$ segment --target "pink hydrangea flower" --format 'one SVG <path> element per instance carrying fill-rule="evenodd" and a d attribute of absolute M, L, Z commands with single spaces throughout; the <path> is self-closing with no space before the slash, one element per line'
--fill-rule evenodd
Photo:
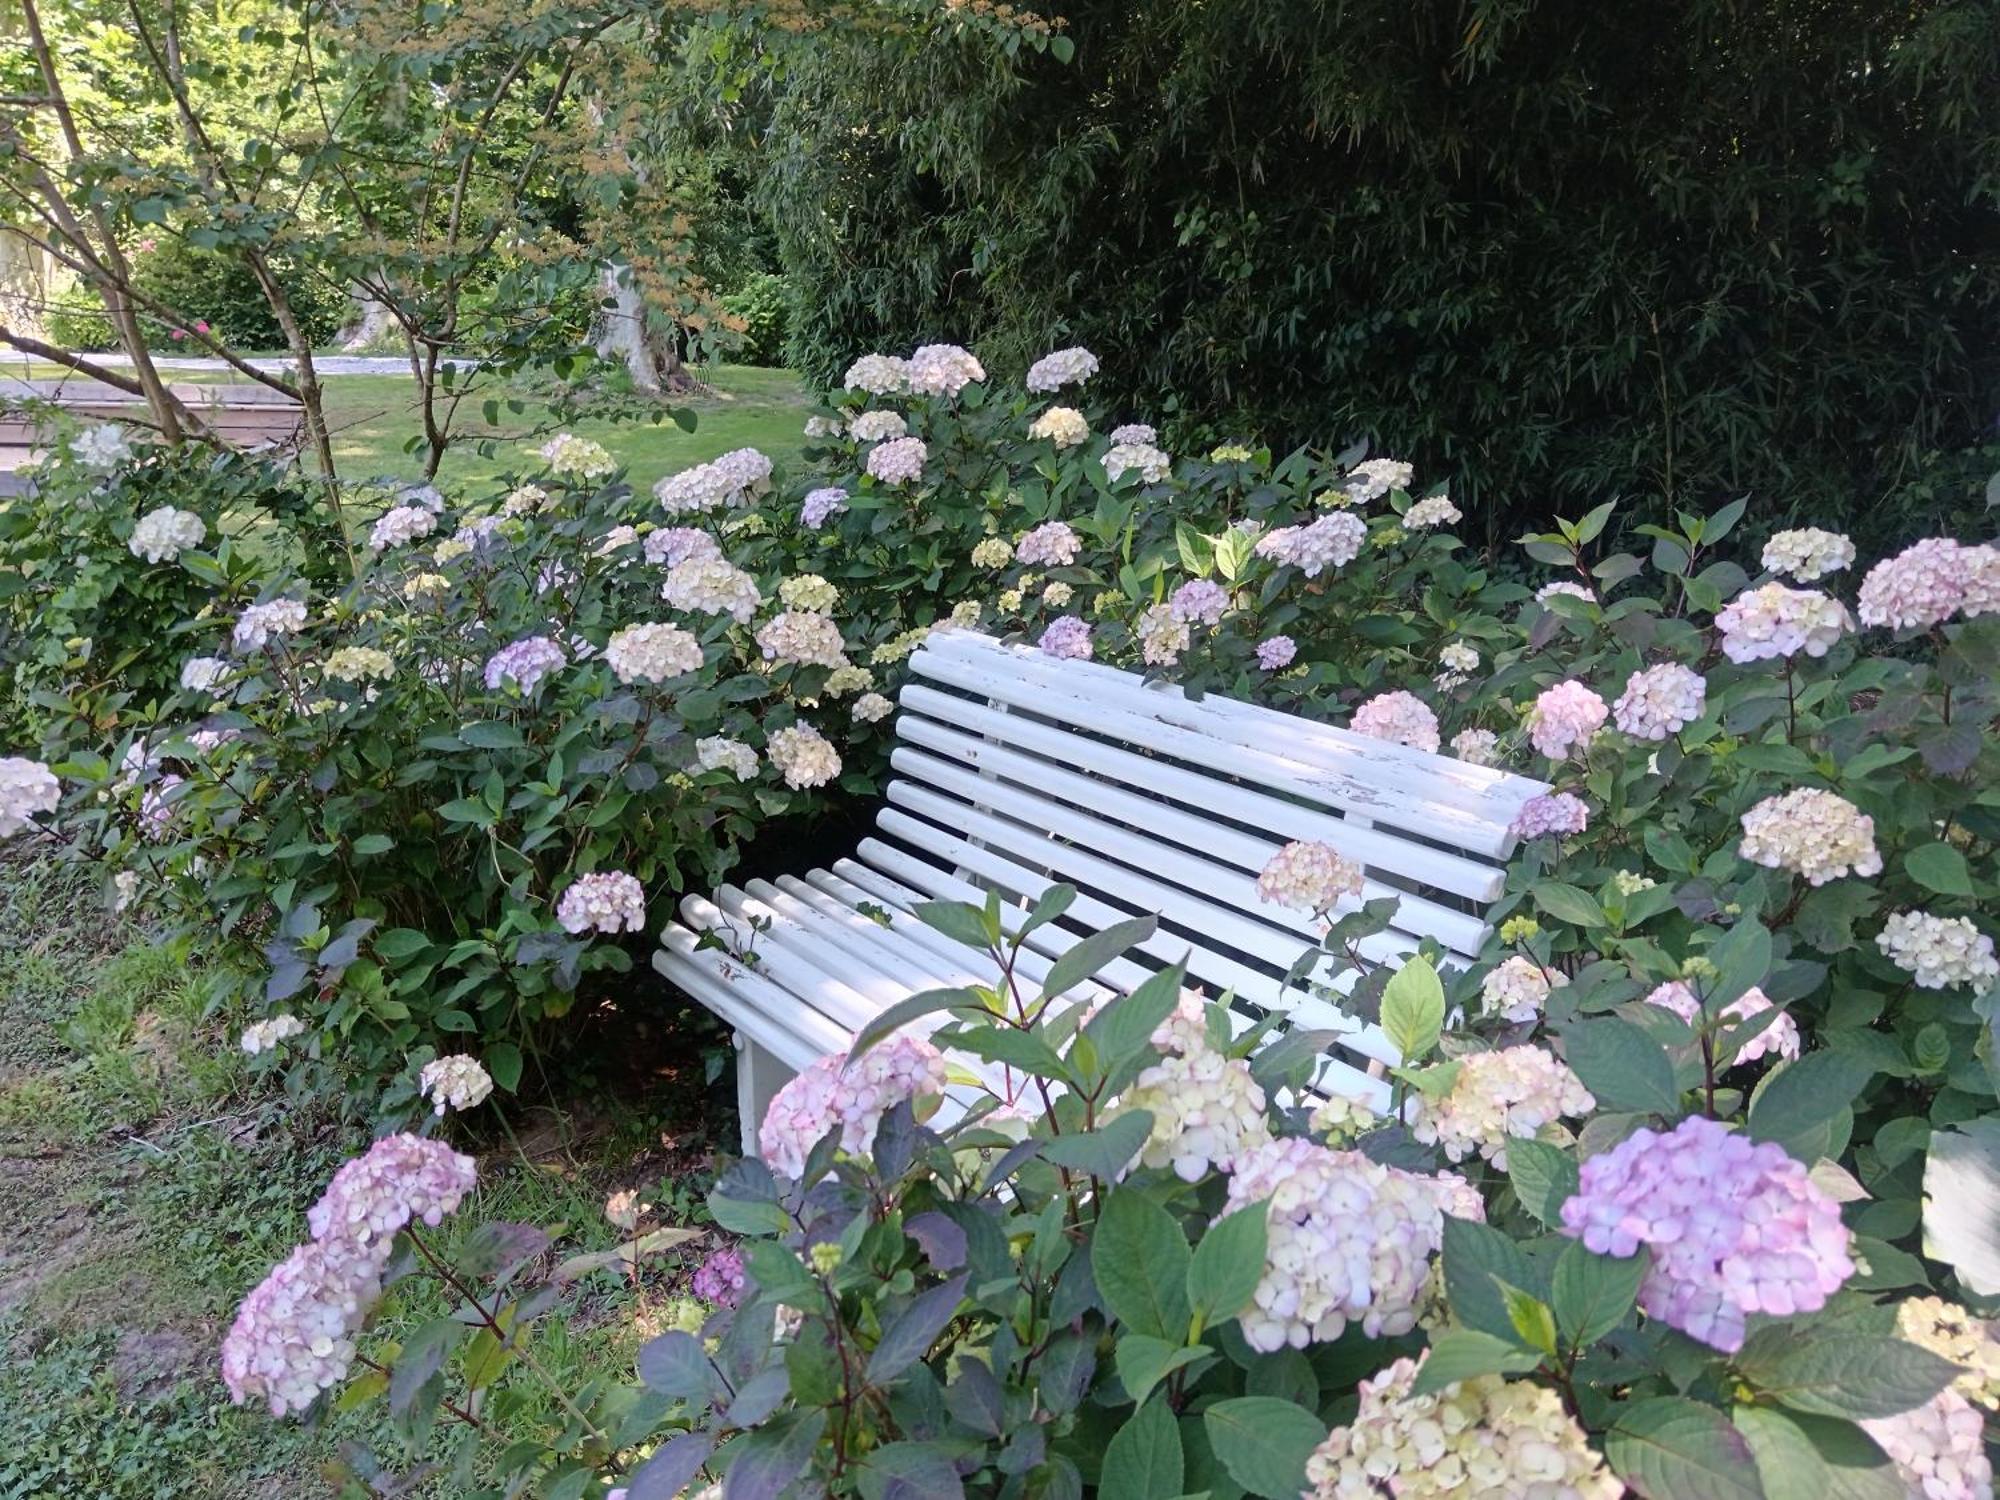
<path fill-rule="evenodd" d="M 1638 1299 L 1644 1311 L 1702 1342 L 1731 1354 L 1743 1346 L 1746 1317 L 1760 1313 L 1781 1316 L 1817 1311 L 1854 1271 L 1849 1234 L 1835 1201 L 1812 1182 L 1806 1168 L 1773 1142 L 1756 1142 L 1707 1118 L 1690 1117 L 1665 1135 L 1643 1127 L 1618 1145 L 1583 1162 L 1579 1189 L 1561 1208 L 1562 1231 L 1596 1253 L 1626 1258 L 1646 1244 L 1653 1256 Z"/>
<path fill-rule="evenodd" d="M 1075 561 L 1079 552 L 1080 540 L 1074 530 L 1066 522 L 1050 521 L 1035 527 L 1022 537 L 1016 549 L 1016 557 L 1021 563 L 1034 566 L 1067 566 Z"/>
<path fill-rule="evenodd" d="M 1441 742 L 1437 716 L 1424 702 L 1408 692 L 1394 691 L 1377 695 L 1360 705 L 1355 712 L 1349 728 L 1357 733 L 1430 752 L 1437 751 Z"/>
<path fill-rule="evenodd" d="M 331 1260 L 373 1261 L 379 1271 L 393 1237 L 414 1220 L 435 1227 L 476 1185 L 476 1167 L 473 1160 L 438 1141 L 405 1133 L 379 1139 L 367 1153 L 342 1165 L 318 1203 L 308 1211 L 308 1226 Z"/>
<path fill-rule="evenodd" d="M 841 1150 L 856 1155 L 871 1151 L 882 1116 L 899 1103 L 941 1093 L 945 1083 L 945 1062 L 936 1047 L 921 1038 L 897 1035 L 873 1047 L 848 1067 L 844 1052 L 823 1057 L 788 1082 L 771 1101 L 759 1131 L 759 1150 L 770 1166 L 790 1177 L 800 1177 L 811 1149 L 830 1131 L 839 1128 Z"/>
<path fill-rule="evenodd" d="M 696 1297 L 715 1305 L 732 1308 L 738 1305 L 746 1288 L 746 1276 L 742 1255 L 735 1248 L 725 1247 L 714 1250 L 705 1258 L 692 1277 L 691 1288 Z"/>
<path fill-rule="evenodd" d="M 1916 543 L 1895 556 L 1877 563 L 1866 575 L 1858 593 L 1858 613 L 1862 624 L 1900 629 L 1927 629 L 1949 620 L 1964 603 L 1968 578 L 1968 550 L 1949 538 L 1929 538 Z"/>
<path fill-rule="evenodd" d="M 1818 591 L 1792 589 L 1776 582 L 1740 592 L 1716 617 L 1723 652 L 1732 662 L 1743 663 L 1772 658 L 1788 658 L 1802 651 L 1810 657 L 1823 657 L 1842 635 L 1853 628 L 1853 621 L 1844 604 Z"/>
<path fill-rule="evenodd" d="M 646 919 L 645 895 L 641 883 L 628 872 L 606 871 L 582 875 L 564 891 L 557 908 L 558 923 L 572 935 L 592 931 L 608 934 L 643 930 Z"/>
<path fill-rule="evenodd" d="M 1569 836 L 1583 833 L 1588 827 L 1588 806 L 1574 794 L 1558 792 L 1536 796 L 1523 803 L 1510 826 L 1510 831 L 1515 837 L 1525 840 L 1549 836 Z"/>
<path fill-rule="evenodd" d="M 1053 621 L 1045 630 L 1038 643 L 1044 653 L 1060 659 L 1089 659 L 1093 653 L 1091 626 L 1079 616 L 1065 614 Z"/>
<path fill-rule="evenodd" d="M 1186 623 L 1217 624 L 1228 606 L 1229 598 L 1228 591 L 1213 581 L 1199 579 L 1188 581 L 1175 590 L 1169 601 L 1174 620 Z"/>
<path fill-rule="evenodd" d="M 1585 745 L 1607 719 L 1608 711 L 1602 697 L 1580 682 L 1568 679 L 1544 691 L 1539 695 L 1526 720 L 1529 738 L 1538 751 L 1552 759 L 1564 759 L 1576 748 Z"/>
<path fill-rule="evenodd" d="M 1773 1054 L 1789 1060 L 1798 1058 L 1801 1051 L 1801 1039 L 1796 1023 L 1789 1015 L 1781 1012 L 1776 1019 L 1767 1024 L 1746 1042 L 1733 1060 L 1739 1063 L 1748 1063 Z M 1669 1010 L 1690 1025 L 1694 1025 L 1701 1010 L 1701 1002 L 1692 989 L 1682 981 L 1671 981 L 1657 987 L 1645 997 L 1647 1003 Z M 1724 1021 L 1746 1021 L 1771 1009 L 1772 1003 L 1759 987 L 1753 987 L 1719 1012 Z"/>

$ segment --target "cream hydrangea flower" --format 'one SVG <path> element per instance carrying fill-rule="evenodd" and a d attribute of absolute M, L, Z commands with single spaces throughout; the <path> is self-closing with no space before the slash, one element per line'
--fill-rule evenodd
<path fill-rule="evenodd" d="M 1382 1481 L 1392 1477 L 1396 1500 L 1619 1500 L 1625 1488 L 1590 1444 L 1587 1433 L 1565 1412 L 1556 1391 L 1530 1381 L 1510 1381 L 1499 1375 L 1478 1376 L 1421 1397 L 1413 1392 L 1428 1352 L 1416 1359 L 1402 1358 L 1359 1386 L 1360 1404 L 1351 1425 L 1334 1429 L 1308 1460 L 1306 1500 L 1377 1500 L 1386 1493 Z"/>
<path fill-rule="evenodd" d="M 494 1083 L 489 1073 L 477 1059 L 465 1054 L 455 1054 L 434 1059 L 422 1067 L 419 1080 L 419 1094 L 433 1101 L 435 1115 L 441 1117 L 449 1110 L 464 1111 L 475 1107 L 493 1093 Z"/>
<path fill-rule="evenodd" d="M 383 680 L 393 675 L 394 667 L 393 659 L 386 652 L 373 648 L 347 645 L 328 654 L 323 667 L 324 676 L 332 679 L 352 683 L 374 680 Z"/>
<path fill-rule="evenodd" d="M 1508 957 L 1486 973 L 1481 984 L 1481 1010 L 1484 1015 L 1498 1015 L 1504 1020 L 1518 1024 L 1533 1021 L 1542 1014 L 1548 997 L 1553 990 L 1568 984 L 1568 977 L 1560 971 L 1549 969 L 1527 956 L 1517 954 Z"/>
<path fill-rule="evenodd" d="M 1360 897 L 1364 887 L 1363 866 L 1343 856 L 1323 842 L 1299 840 L 1284 844 L 1264 865 L 1257 878 L 1258 899 L 1314 916 L 1322 916 L 1344 897 Z"/>
<path fill-rule="evenodd" d="M 603 657 L 619 681 L 628 684 L 661 682 L 701 669 L 705 656 L 696 635 L 672 624 L 642 623 L 626 627 L 608 638 Z"/>
<path fill-rule="evenodd" d="M 840 598 L 840 590 L 818 574 L 801 574 L 784 579 L 778 587 L 779 600 L 789 609 L 829 613 L 836 607 Z"/>
<path fill-rule="evenodd" d="M 1543 1048 L 1528 1045 L 1468 1054 L 1456 1060 L 1460 1069 L 1450 1089 L 1439 1099 L 1418 1094 L 1412 1098 L 1409 1123 L 1413 1137 L 1423 1144 L 1440 1144 L 1449 1160 L 1459 1162 L 1476 1153 L 1505 1171 L 1510 1141 L 1536 1138 L 1563 1117 L 1580 1118 L 1595 1107 L 1596 1100 L 1565 1064 Z"/>
<path fill-rule="evenodd" d="M 1743 815 L 1739 854 L 1757 864 L 1792 871 L 1817 886 L 1850 873 L 1863 876 L 1879 875 L 1883 865 L 1875 844 L 1873 820 L 1841 796 L 1823 789 L 1803 788 L 1764 799 Z"/>
<path fill-rule="evenodd" d="M 1964 1308 L 1935 1296 L 1910 1297 L 1897 1305 L 1897 1332 L 1902 1338 L 1926 1348 L 1964 1369 L 1952 1384 L 1961 1395 L 1991 1411 L 2000 1411 L 2000 1341 L 1991 1322 L 1975 1317 Z"/>
<path fill-rule="evenodd" d="M 1073 447 L 1085 442 L 1089 436 L 1088 424 L 1082 413 L 1072 407 L 1056 406 L 1041 414 L 1029 427 L 1028 434 L 1031 439 L 1050 441 L 1058 449 Z"/>
<path fill-rule="evenodd" d="M 772 733 L 767 748 L 767 754 L 788 785 L 796 790 L 824 786 L 841 772 L 841 759 L 831 744 L 811 725 L 801 722 Z"/>
<path fill-rule="evenodd" d="M 720 557 L 693 557 L 670 568 L 660 596 L 675 608 L 694 612 L 729 615 L 740 624 L 747 624 L 763 600 L 756 583 L 749 574 Z"/>
<path fill-rule="evenodd" d="M 1770 571 L 1786 575 L 1800 582 L 1811 582 L 1852 565 L 1856 558 L 1856 548 L 1845 535 L 1818 528 L 1803 528 L 1777 532 L 1766 542 L 1761 557 L 1762 565 Z"/>

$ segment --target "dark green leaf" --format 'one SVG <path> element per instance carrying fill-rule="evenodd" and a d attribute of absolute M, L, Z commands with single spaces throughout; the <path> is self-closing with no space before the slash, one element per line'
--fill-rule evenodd
<path fill-rule="evenodd" d="M 1097 1493 L 1099 1500 L 1158 1500 L 1182 1493 L 1185 1461 L 1176 1420 L 1164 1397 L 1144 1403 L 1122 1426 L 1107 1445 Z"/>
<path fill-rule="evenodd" d="M 1541 1363 L 1538 1353 L 1521 1347 L 1517 1341 L 1466 1328 L 1450 1328 L 1432 1337 L 1430 1351 L 1413 1387 L 1415 1395 L 1432 1394 L 1449 1385 L 1483 1375 L 1519 1373 L 1534 1369 Z"/>
<path fill-rule="evenodd" d="M 1621 1258 L 1593 1253 L 1579 1241 L 1572 1241 L 1558 1257 L 1552 1277 L 1551 1302 L 1560 1330 L 1570 1347 L 1587 1346 L 1620 1326 L 1631 1311 L 1650 1261 L 1644 1249 L 1629 1257 Z"/>
<path fill-rule="evenodd" d="M 1523 1207 L 1546 1227 L 1559 1226 L 1561 1205 L 1577 1191 L 1580 1170 L 1570 1153 L 1548 1143 L 1534 1140 L 1509 1141 L 1507 1156 L 1509 1179 Z"/>
<path fill-rule="evenodd" d="M 1059 1135 L 1042 1144 L 1041 1158 L 1058 1165 L 1106 1179 L 1115 1178 L 1142 1148 L 1153 1128 L 1154 1117 L 1150 1111 L 1138 1109 L 1120 1115 L 1095 1131 Z"/>
<path fill-rule="evenodd" d="M 865 1024 L 857 1034 L 848 1054 L 850 1062 L 863 1054 L 878 1042 L 912 1021 L 945 1009 L 970 1008 L 984 1013 L 985 1009 L 974 991 L 963 986 L 922 991 L 888 1007 Z"/>
<path fill-rule="evenodd" d="M 1752 1098 L 1745 1131 L 1755 1139 L 1778 1142 L 1809 1164 L 1820 1153 L 1804 1149 L 1833 1118 L 1851 1104 L 1873 1074 L 1873 1066 L 1859 1053 L 1842 1050 L 1822 1050 L 1788 1063 L 1765 1079 Z"/>
<path fill-rule="evenodd" d="M 1664 1048 L 1637 1025 L 1620 1017 L 1608 1016 L 1573 1023 L 1562 1032 L 1565 1060 L 1604 1109 L 1670 1115 L 1678 1113 L 1680 1098 L 1671 1062 Z"/>
<path fill-rule="evenodd" d="M 1266 1260 L 1268 1203 L 1261 1201 L 1238 1210 L 1217 1221 L 1195 1247 L 1187 1276 L 1187 1293 L 1193 1312 L 1206 1326 L 1234 1316 L 1250 1303 L 1263 1272 Z"/>
<path fill-rule="evenodd" d="M 1191 1315 L 1186 1296 L 1186 1276 L 1192 1253 L 1177 1223 L 1167 1211 L 1134 1187 L 1115 1189 L 1106 1200 L 1091 1243 L 1091 1266 L 1101 1295 L 1115 1317 L 1130 1329 L 1177 1342 L 1184 1341 Z"/>
<path fill-rule="evenodd" d="M 1801 1344 L 1782 1345 L 1772 1357 L 1744 1367 L 1742 1373 L 1762 1392 L 1794 1410 L 1828 1416 L 1858 1419 L 1891 1416 L 1923 1404 L 1952 1381 L 1959 1368 L 1926 1349 L 1897 1339 L 1835 1335 Z"/>
<path fill-rule="evenodd" d="M 1622 1408 L 1605 1441 L 1605 1454 L 1614 1472 L 1645 1500 L 1766 1500 L 1749 1444 L 1720 1410 L 1678 1395 L 1646 1399 Z"/>
<path fill-rule="evenodd" d="M 1157 917 L 1147 915 L 1115 923 L 1084 938 L 1067 949 L 1051 963 L 1041 993 L 1044 1000 L 1061 995 L 1098 973 L 1114 959 L 1151 937 L 1157 926 Z"/>
<path fill-rule="evenodd" d="M 962 1273 L 918 1295 L 895 1321 L 889 1325 L 871 1355 L 867 1369 L 867 1379 L 874 1384 L 886 1383 L 921 1358 L 950 1322 L 964 1296 L 969 1273 Z"/>
<path fill-rule="evenodd" d="M 1118 1376 L 1128 1395 L 1134 1402 L 1143 1402 L 1151 1388 L 1173 1371 L 1197 1360 L 1210 1357 L 1213 1351 L 1204 1345 L 1182 1345 L 1149 1335 L 1127 1332 L 1118 1340 L 1115 1357 Z"/>
<path fill-rule="evenodd" d="M 1959 850 L 1944 842 L 1934 842 L 1914 849 L 1905 857 L 1904 866 L 1911 879 L 1928 889 L 1947 895 L 1972 896 L 1975 890 L 1966 858 Z"/>
<path fill-rule="evenodd" d="M 1204 1410 L 1203 1423 L 1213 1451 L 1233 1479 L 1250 1493 L 1271 1500 L 1295 1500 L 1305 1488 L 1305 1465 L 1312 1452 L 1326 1437 L 1327 1427 L 1316 1415 L 1290 1402 L 1268 1397 L 1251 1396 L 1222 1401 Z"/>

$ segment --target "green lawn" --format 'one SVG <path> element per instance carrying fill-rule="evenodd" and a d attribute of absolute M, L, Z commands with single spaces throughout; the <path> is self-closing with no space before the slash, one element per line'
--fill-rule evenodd
<path fill-rule="evenodd" d="M 646 489 L 662 477 L 744 446 L 758 447 L 782 465 L 797 455 L 811 401 L 797 376 L 788 371 L 746 367 L 725 367 L 703 372 L 709 391 L 674 400 L 696 414 L 696 431 L 687 434 L 659 411 L 659 421 L 580 420 L 570 429 L 604 443 L 629 469 L 634 489 Z M 380 476 L 414 479 L 421 473 L 421 458 L 404 447 L 420 430 L 412 381 L 396 376 L 328 377 L 329 421 L 336 431 L 334 452 L 344 478 L 351 480 Z M 523 436 L 545 420 L 546 406 L 524 395 L 527 410 L 517 416 L 502 409 L 498 428 L 489 428 L 480 418 L 478 397 L 461 409 L 461 430 L 473 438 L 493 437 L 489 453 L 476 441 L 466 441 L 450 452 L 440 476 L 448 491 L 474 485 L 529 465 L 531 443 Z"/>

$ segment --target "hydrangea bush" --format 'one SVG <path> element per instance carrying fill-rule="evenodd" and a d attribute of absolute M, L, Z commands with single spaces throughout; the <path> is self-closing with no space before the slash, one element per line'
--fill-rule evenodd
<path fill-rule="evenodd" d="M 1882 1202 L 1821 1148 L 1835 1113 L 1810 1053 L 1716 1096 L 1634 1024 L 1619 1066 L 1572 1030 L 1476 1052 L 1478 1024 L 1453 1024 L 1437 969 L 1417 956 L 1384 985 L 1383 1023 L 1405 1052 L 1386 1114 L 1314 1088 L 1318 1038 L 1276 1033 L 1190 991 L 1175 967 L 1118 996 L 1087 981 L 1154 931 L 1142 917 L 1080 942 L 1035 985 L 1019 971 L 1023 940 L 1075 899 L 1059 886 L 1027 912 L 937 902 L 917 914 L 943 934 L 986 950 L 992 982 L 912 996 L 778 1092 L 758 1132 L 762 1157 L 725 1170 L 709 1205 L 741 1247 L 711 1256 L 694 1279 L 708 1315 L 651 1339 L 637 1358 L 638 1386 L 605 1381 L 578 1395 L 568 1446 L 490 1433 L 521 1487 L 571 1477 L 566 1494 L 777 1496 L 1252 1495 L 1274 1500 L 1370 1500 L 1379 1496 L 1570 1497 L 1991 1496 L 1982 1418 L 2000 1391 L 2000 1347 L 1972 1289 L 1861 1229 Z M 399 1137 L 346 1168 L 309 1222 L 317 1237 L 247 1300 L 224 1356 L 233 1389 L 287 1411 L 360 1366 L 356 1390 L 402 1392 L 396 1414 L 466 1412 L 480 1366 L 423 1362 L 424 1388 L 396 1373 L 406 1351 L 366 1352 L 365 1316 L 391 1235 L 457 1200 L 452 1153 L 416 1158 Z M 1490 1136 L 1462 1153 L 1418 1125 L 1423 1106 L 1482 1060 L 1521 1056 L 1567 1081 L 1552 1113 L 1490 1109 Z M 467 1288 L 456 1335 L 512 1304 Z M 1626 1094 L 1657 1056 L 1659 1094 L 1642 1105 Z"/>

